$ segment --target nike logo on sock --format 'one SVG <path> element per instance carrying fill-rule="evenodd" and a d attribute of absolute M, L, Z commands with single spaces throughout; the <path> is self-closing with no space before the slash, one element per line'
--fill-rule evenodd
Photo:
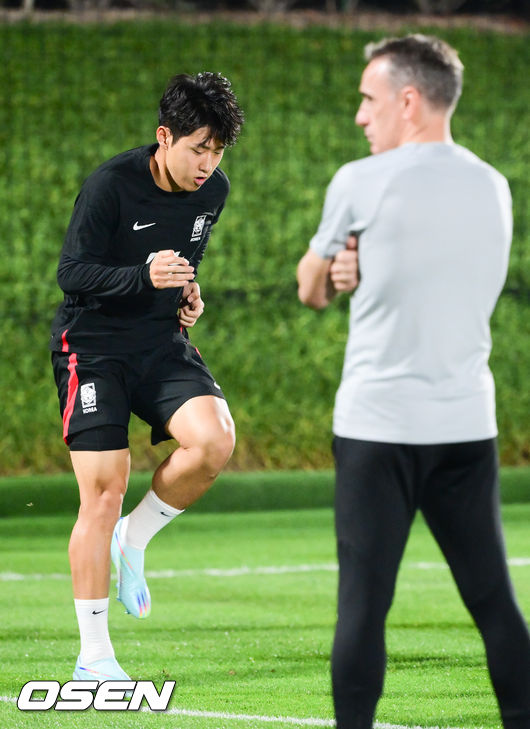
<path fill-rule="evenodd" d="M 98 611 L 93 610 L 92 613 L 93 615 L 97 615 L 102 613 L 106 611 L 105 608 L 104 610 Z"/>
<path fill-rule="evenodd" d="M 160 515 L 161 514 L 169 518 L 171 518 L 171 515 L 169 515 L 165 513 L 162 511 L 160 511 Z"/>

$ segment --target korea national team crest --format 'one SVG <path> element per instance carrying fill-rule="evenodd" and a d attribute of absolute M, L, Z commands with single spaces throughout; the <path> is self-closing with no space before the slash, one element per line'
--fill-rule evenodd
<path fill-rule="evenodd" d="M 80 391 L 81 404 L 84 414 L 97 411 L 96 402 L 96 389 L 94 383 L 88 383 L 81 385 Z"/>
<path fill-rule="evenodd" d="M 207 214 L 203 214 L 196 217 L 193 227 L 192 234 L 190 240 L 192 242 L 199 241 L 202 235 L 205 224 L 207 218 Z"/>

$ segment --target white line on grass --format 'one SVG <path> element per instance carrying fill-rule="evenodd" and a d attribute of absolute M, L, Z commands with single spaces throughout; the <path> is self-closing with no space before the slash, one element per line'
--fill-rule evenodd
<path fill-rule="evenodd" d="M 336 572 L 338 568 L 336 563 L 324 563 L 318 564 L 267 566 L 248 567 L 244 566 L 233 568 L 204 568 L 177 570 L 146 571 L 146 577 L 153 579 L 172 579 L 186 577 L 206 576 L 220 578 L 224 578 L 255 575 L 271 575 L 294 574 L 318 572 Z M 70 574 L 57 573 L 43 574 L 39 573 L 27 574 L 12 572 L 0 572 L 0 582 L 22 581 L 57 580 L 70 580 Z M 445 562 L 419 562 L 403 562 L 403 569 L 430 570 L 440 569 L 444 570 L 449 568 Z M 508 559 L 508 564 L 513 567 L 530 567 L 530 558 L 524 557 Z"/>
<path fill-rule="evenodd" d="M 311 726 L 334 727 L 336 724 L 335 720 L 315 718 L 311 717 L 307 718 L 288 717 L 280 716 L 270 716 L 243 714 L 238 714 L 180 709 L 174 708 L 163 713 L 174 715 L 217 719 L 243 721 L 253 721 L 265 723 L 277 723 L 290 724 L 300 726 Z M 374 729 L 441 729 L 438 726 L 434 727 L 409 726 L 375 722 Z M 446 727 L 443 729 L 458 729 Z M 150 709 L 144 709 L 146 712 Z"/>
<path fill-rule="evenodd" d="M 167 715 L 186 716 L 190 717 L 205 718 L 239 721 L 251 721 L 263 723 L 274 723 L 287 724 L 299 726 L 308 726 L 331 727 L 335 727 L 335 721 L 326 719 L 314 718 L 313 717 L 305 718 L 243 714 L 236 714 L 221 712 L 204 711 L 173 708 L 162 713 Z M 150 711 L 147 707 L 144 711 Z"/>
<path fill-rule="evenodd" d="M 163 712 L 155 712 L 163 715 L 184 716 L 199 718 L 205 718 L 240 721 L 251 721 L 263 723 L 273 723 L 288 724 L 298 726 L 334 727 L 336 723 L 334 720 L 310 717 L 306 718 L 244 714 L 206 711 L 173 708 Z M 441 729 L 438 726 L 434 727 L 409 726 L 375 722 L 374 729 Z M 16 703 L 16 697 L 0 696 L 0 702 L 11 703 Z M 142 711 L 150 712 L 150 708 L 142 708 Z M 446 727 L 443 729 L 459 729 Z"/>

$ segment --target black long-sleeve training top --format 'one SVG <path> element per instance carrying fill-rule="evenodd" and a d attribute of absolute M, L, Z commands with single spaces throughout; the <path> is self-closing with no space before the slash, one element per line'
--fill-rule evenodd
<path fill-rule="evenodd" d="M 125 353 L 149 350 L 170 340 L 178 326 L 177 315 L 182 288 L 158 290 L 153 287 L 149 274 L 149 263 L 156 251 L 170 249 L 179 252 L 197 270 L 206 249 L 212 226 L 219 218 L 229 191 L 229 180 L 219 167 L 196 192 L 167 192 L 156 186 L 148 164 L 158 145 L 154 144 L 127 151 L 104 163 L 86 179 L 76 200 L 60 258 L 57 279 L 65 295 L 52 324 L 50 350 L 83 353 Z"/>

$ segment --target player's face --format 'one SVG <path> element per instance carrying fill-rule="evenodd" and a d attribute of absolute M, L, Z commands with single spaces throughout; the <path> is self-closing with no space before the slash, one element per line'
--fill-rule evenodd
<path fill-rule="evenodd" d="M 388 73 L 388 59 L 384 57 L 379 57 L 370 62 L 363 72 L 360 85 L 360 92 L 363 97 L 355 119 L 356 123 L 363 128 L 366 137 L 370 145 L 371 154 L 376 154 L 400 146 L 403 128 L 402 109 L 402 99 L 400 93 L 391 86 Z"/>
<path fill-rule="evenodd" d="M 224 150 L 224 145 L 214 138 L 208 139 L 210 133 L 208 127 L 201 127 L 190 135 L 181 137 L 174 142 L 171 133 L 167 138 L 167 148 L 165 156 L 166 169 L 172 189 L 176 191 L 197 191 L 212 174 L 221 161 Z"/>

